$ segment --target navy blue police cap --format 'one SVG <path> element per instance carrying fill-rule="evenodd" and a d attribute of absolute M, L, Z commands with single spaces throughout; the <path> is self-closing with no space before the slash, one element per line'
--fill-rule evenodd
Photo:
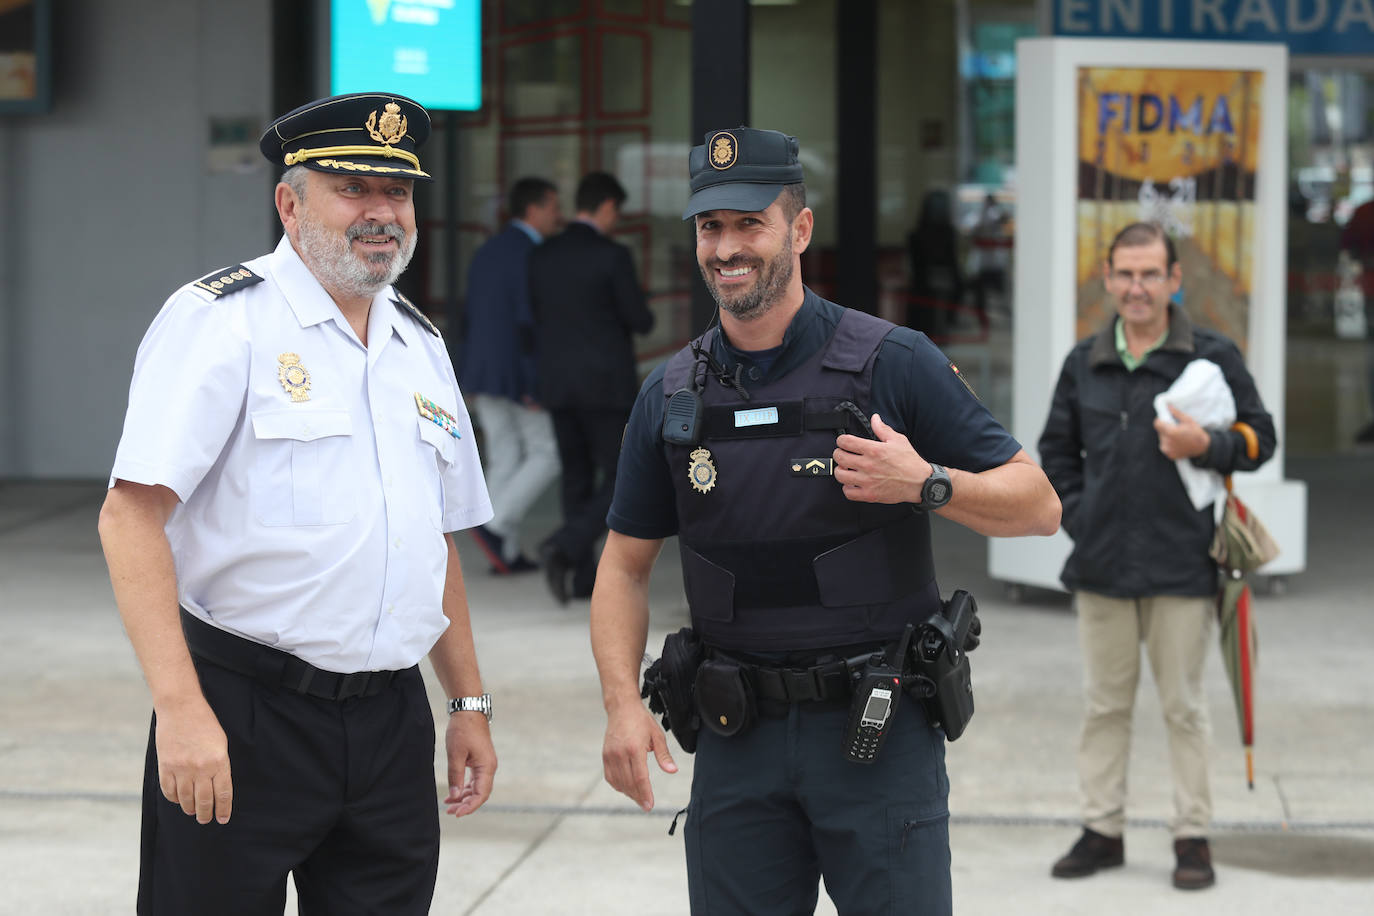
<path fill-rule="evenodd" d="M 431 128 L 429 114 L 418 103 L 404 96 L 388 93 L 364 92 L 334 96 L 310 102 L 278 118 L 263 132 L 259 148 L 269 161 L 286 168 L 298 164 L 320 172 L 431 180 L 431 176 L 422 169 L 416 150 L 428 139 Z"/>
<path fill-rule="evenodd" d="M 684 221 L 706 211 L 721 209 L 753 212 L 765 210 L 775 200 L 785 185 L 804 181 L 802 165 L 798 161 L 799 144 L 797 139 L 777 131 L 741 127 L 733 130 L 718 130 L 706 133 L 704 145 L 693 147 L 689 155 L 691 197 L 683 214 Z"/>

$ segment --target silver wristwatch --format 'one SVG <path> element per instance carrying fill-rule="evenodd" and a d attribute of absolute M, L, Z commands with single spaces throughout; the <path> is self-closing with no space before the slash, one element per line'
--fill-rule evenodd
<path fill-rule="evenodd" d="M 479 696 L 469 696 L 449 699 L 447 706 L 450 715 L 459 711 L 472 711 L 481 712 L 490 723 L 492 716 L 492 701 L 490 693 L 485 693 Z"/>

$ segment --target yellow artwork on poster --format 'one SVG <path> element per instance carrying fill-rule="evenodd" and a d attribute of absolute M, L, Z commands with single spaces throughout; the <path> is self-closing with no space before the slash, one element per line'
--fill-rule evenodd
<path fill-rule="evenodd" d="M 1159 221 L 1174 240 L 1184 277 L 1178 299 L 1194 321 L 1224 333 L 1244 349 L 1248 334 L 1251 287 L 1251 257 L 1255 244 L 1255 192 L 1259 163 L 1262 71 L 1083 67 L 1078 70 L 1079 117 L 1077 221 L 1077 335 L 1081 338 L 1099 330 L 1114 308 L 1102 284 L 1102 268 L 1111 240 L 1122 227 L 1137 221 Z"/>

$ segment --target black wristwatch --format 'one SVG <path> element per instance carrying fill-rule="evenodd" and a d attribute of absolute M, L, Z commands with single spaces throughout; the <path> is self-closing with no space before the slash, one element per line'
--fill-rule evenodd
<path fill-rule="evenodd" d="M 945 468 L 932 462 L 930 475 L 923 484 L 921 492 L 921 505 L 926 508 L 932 510 L 941 508 L 949 502 L 952 495 L 952 485 L 950 476 Z"/>

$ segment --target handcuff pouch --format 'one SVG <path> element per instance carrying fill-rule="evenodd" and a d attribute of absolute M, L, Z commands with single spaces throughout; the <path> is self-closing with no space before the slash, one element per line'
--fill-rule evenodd
<path fill-rule="evenodd" d="M 708 658 L 698 667 L 695 684 L 695 698 L 702 723 L 719 735 L 729 737 L 741 733 L 752 724 L 757 713 L 754 692 L 742 666 L 728 659 Z"/>

